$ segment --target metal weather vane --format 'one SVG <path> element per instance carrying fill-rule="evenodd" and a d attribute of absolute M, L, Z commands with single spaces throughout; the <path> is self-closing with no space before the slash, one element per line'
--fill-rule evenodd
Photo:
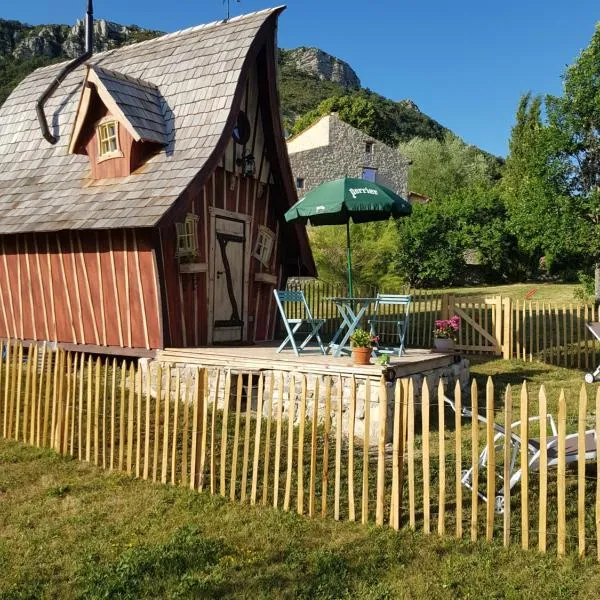
<path fill-rule="evenodd" d="M 230 10 L 231 0 L 223 0 L 223 5 L 226 5 L 227 7 L 226 20 L 229 20 L 230 18 L 231 11 Z M 234 0 L 237 1 L 239 4 L 241 0 Z"/>

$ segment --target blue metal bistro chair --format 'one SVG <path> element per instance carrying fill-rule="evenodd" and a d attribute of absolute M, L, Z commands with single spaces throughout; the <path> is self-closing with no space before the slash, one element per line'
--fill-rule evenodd
<path fill-rule="evenodd" d="M 378 352 L 383 353 L 394 354 L 400 356 L 405 353 L 405 340 L 409 322 L 410 309 L 412 298 L 410 295 L 400 295 L 378 294 L 374 309 L 374 313 L 369 322 L 371 336 L 378 336 L 378 328 L 380 329 L 387 324 L 391 324 L 395 325 L 398 338 L 398 346 L 394 347 L 379 347 Z M 393 315 L 380 314 L 384 306 L 393 306 L 397 309 Z"/>
<path fill-rule="evenodd" d="M 274 290 L 274 294 L 287 334 L 287 336 L 277 350 L 279 354 L 289 342 L 294 352 L 299 357 L 299 351 L 303 350 L 311 339 L 315 336 L 323 355 L 326 351 L 320 336 L 319 331 L 325 322 L 323 319 L 314 319 L 311 312 L 303 291 L 284 291 Z M 298 318 L 288 318 L 284 308 L 283 303 L 287 303 L 288 308 L 296 302 L 300 306 L 300 312 L 305 315 Z M 295 340 L 294 336 L 303 324 L 307 324 L 310 328 L 310 332 L 303 342 L 298 346 Z"/>

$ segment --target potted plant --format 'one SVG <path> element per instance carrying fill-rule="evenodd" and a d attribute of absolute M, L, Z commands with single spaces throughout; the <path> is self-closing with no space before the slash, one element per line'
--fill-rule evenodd
<path fill-rule="evenodd" d="M 350 338 L 352 347 L 352 358 L 355 365 L 366 365 L 370 364 L 370 359 L 374 346 L 376 346 L 379 340 L 378 336 L 373 336 L 365 330 L 361 329 L 357 329 Z"/>
<path fill-rule="evenodd" d="M 460 327 L 460 317 L 455 315 L 449 319 L 435 320 L 435 327 L 433 331 L 434 335 L 434 349 L 443 352 L 452 352 L 454 349 L 456 337 Z"/>

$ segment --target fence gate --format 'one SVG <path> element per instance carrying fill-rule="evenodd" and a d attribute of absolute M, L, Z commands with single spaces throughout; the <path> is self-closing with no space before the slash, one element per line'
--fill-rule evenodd
<path fill-rule="evenodd" d="M 459 297 L 452 295 L 443 295 L 442 302 L 447 305 L 442 307 L 443 318 L 448 318 L 457 314 L 461 319 L 461 325 L 456 346 L 459 350 L 476 353 L 492 353 L 500 356 L 503 352 L 503 322 L 502 318 L 503 308 L 503 299 L 499 296 L 493 298 Z"/>

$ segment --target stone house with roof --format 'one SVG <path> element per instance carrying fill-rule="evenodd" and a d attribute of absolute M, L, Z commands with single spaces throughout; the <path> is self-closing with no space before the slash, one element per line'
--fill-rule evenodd
<path fill-rule="evenodd" d="M 302 196 L 323 182 L 345 176 L 361 178 L 384 185 L 403 197 L 407 197 L 407 181 L 409 161 L 400 152 L 341 120 L 335 112 L 322 117 L 307 129 L 287 140 L 287 146 L 298 195 Z"/>
<path fill-rule="evenodd" d="M 280 7 L 193 28 L 84 58 L 70 71 L 62 64 L 39 69 L 25 79 L 0 108 L 0 337 L 31 341 L 53 341 L 67 349 L 145 357 L 166 346 L 199 346 L 220 343 L 250 343 L 274 338 L 275 324 L 274 288 L 284 286 L 288 276 L 315 276 L 315 268 L 305 229 L 286 224 L 282 214 L 297 200 L 281 127 L 276 74 L 276 31 Z M 42 137 L 39 98 L 45 98 L 46 127 Z"/>

